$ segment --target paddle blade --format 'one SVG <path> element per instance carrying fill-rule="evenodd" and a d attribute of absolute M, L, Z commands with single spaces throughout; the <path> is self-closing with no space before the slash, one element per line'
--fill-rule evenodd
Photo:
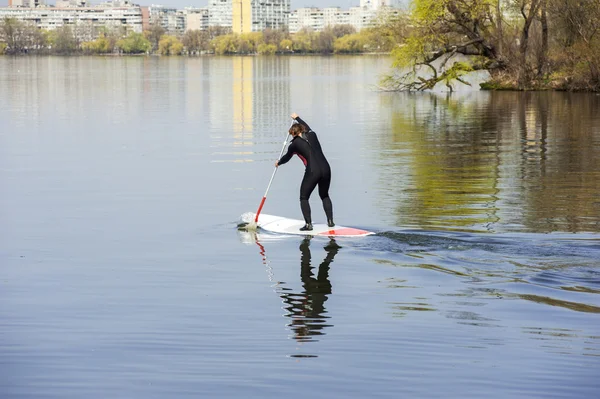
<path fill-rule="evenodd" d="M 238 230 L 245 231 L 256 231 L 258 227 L 256 222 L 255 219 L 255 214 L 251 212 L 248 212 L 241 215 L 239 223 L 237 225 Z"/>

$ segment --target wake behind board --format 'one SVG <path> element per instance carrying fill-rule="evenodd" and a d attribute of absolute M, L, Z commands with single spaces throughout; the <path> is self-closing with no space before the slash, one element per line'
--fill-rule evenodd
<path fill-rule="evenodd" d="M 260 214 L 258 220 L 257 226 L 266 231 L 282 234 L 303 235 L 319 236 L 342 237 L 361 237 L 375 234 L 372 232 L 351 227 L 339 226 L 329 227 L 325 224 L 313 224 L 313 231 L 300 231 L 299 229 L 304 226 L 304 222 L 305 221 L 270 215 Z"/>

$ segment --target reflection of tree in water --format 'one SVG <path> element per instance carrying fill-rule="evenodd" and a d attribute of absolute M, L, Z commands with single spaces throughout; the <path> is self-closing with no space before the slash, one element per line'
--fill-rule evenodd
<path fill-rule="evenodd" d="M 600 188 L 597 172 L 600 167 L 600 147 L 598 140 L 600 97 L 591 95 L 568 93 L 492 93 L 471 94 L 467 97 L 429 95 L 384 97 L 385 105 L 392 109 L 391 132 L 381 128 L 384 135 L 380 140 L 373 140 L 379 147 L 373 152 L 381 166 L 381 202 L 392 202 L 381 206 L 392 209 L 398 226 L 414 224 L 424 228 L 467 228 L 476 230 L 523 229 L 540 232 L 555 231 L 598 231 L 600 205 L 595 199 Z"/>
<path fill-rule="evenodd" d="M 323 329 L 332 325 L 326 323 L 327 316 L 324 304 L 333 290 L 329 278 L 330 265 L 341 247 L 332 238 L 324 248 L 327 253 L 323 261 L 319 265 L 316 276 L 311 261 L 310 238 L 305 238 L 300 245 L 301 259 L 301 269 L 300 273 L 304 291 L 297 293 L 291 292 L 290 288 L 285 288 L 281 296 L 285 303 L 287 312 L 285 316 L 292 319 L 288 325 L 294 333 L 294 338 L 300 342 L 313 341 L 313 336 L 324 335 Z"/>

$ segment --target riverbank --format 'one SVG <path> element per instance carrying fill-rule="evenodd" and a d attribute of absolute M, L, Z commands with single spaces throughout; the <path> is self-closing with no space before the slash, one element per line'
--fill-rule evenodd
<path fill-rule="evenodd" d="M 557 91 L 580 92 L 600 92 L 600 82 L 595 82 L 575 75 L 567 76 L 558 74 L 554 74 L 542 79 L 532 79 L 529 84 L 524 87 L 520 87 L 516 75 L 511 75 L 507 73 L 497 74 L 487 81 L 480 84 L 480 90 L 503 91 Z"/>

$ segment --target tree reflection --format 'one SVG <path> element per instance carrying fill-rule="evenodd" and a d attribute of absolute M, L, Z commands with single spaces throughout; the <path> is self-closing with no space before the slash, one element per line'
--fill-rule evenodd
<path fill-rule="evenodd" d="M 422 228 L 488 231 L 508 230 L 545 232 L 552 231 L 600 231 L 600 203 L 597 196 L 600 191 L 600 97 L 582 93 L 534 93 L 474 92 L 467 96 L 428 94 L 418 95 L 402 94 L 384 98 L 385 106 L 391 109 L 391 133 L 375 141 L 386 150 L 377 152 L 381 166 L 381 199 L 383 209 L 393 209 L 396 224 L 404 226 L 415 225 Z"/>

